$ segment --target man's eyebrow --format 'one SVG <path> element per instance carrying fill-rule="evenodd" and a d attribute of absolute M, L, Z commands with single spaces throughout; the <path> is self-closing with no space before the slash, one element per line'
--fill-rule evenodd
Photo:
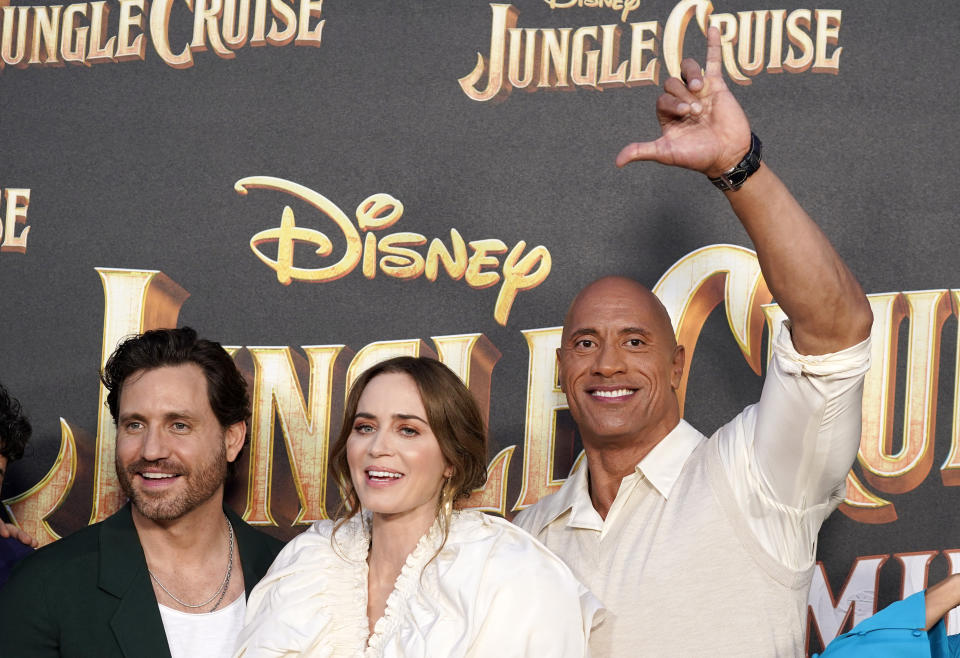
<path fill-rule="evenodd" d="M 163 416 L 165 421 L 169 421 L 177 419 L 196 421 L 196 417 L 191 413 L 185 410 L 175 410 L 167 412 Z M 146 420 L 146 417 L 142 414 L 138 412 L 130 412 L 125 414 L 121 414 L 118 418 L 118 422 L 125 422 L 133 420 L 142 421 Z"/>
<path fill-rule="evenodd" d="M 652 335 L 652 332 L 648 329 L 640 327 L 628 327 L 620 330 L 619 333 L 620 335 L 633 334 L 640 334 L 646 336 Z"/>
<path fill-rule="evenodd" d="M 573 331 L 569 334 L 568 338 L 573 339 L 585 335 L 593 335 L 598 333 L 597 329 L 590 327 L 586 327 L 584 328 L 580 328 Z"/>
<path fill-rule="evenodd" d="M 652 335 L 652 332 L 647 328 L 631 326 L 618 330 L 618 335 L 635 334 L 640 334 L 646 336 Z M 599 333 L 596 328 L 586 327 L 572 331 L 569 335 L 570 340 L 584 335 L 595 335 Z"/>
<path fill-rule="evenodd" d="M 164 419 L 168 421 L 179 419 L 192 421 L 195 420 L 195 416 L 189 412 L 184 410 L 176 410 L 165 413 Z"/>

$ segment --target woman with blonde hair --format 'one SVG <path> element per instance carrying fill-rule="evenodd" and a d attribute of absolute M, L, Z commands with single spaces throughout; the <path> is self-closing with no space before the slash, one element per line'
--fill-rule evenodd
<path fill-rule="evenodd" d="M 290 542 L 249 597 L 245 627 L 238 641 L 239 657 L 300 655 L 335 656 L 528 656 L 577 657 L 587 655 L 587 638 L 600 604 L 559 559 L 528 534 L 503 519 L 455 507 L 486 480 L 486 436 L 482 416 L 472 396 L 457 376 L 436 360 L 400 356 L 373 366 L 359 377 L 347 398 L 342 429 L 331 451 L 331 470 L 342 492 L 342 513 L 336 522 L 321 521 Z"/>

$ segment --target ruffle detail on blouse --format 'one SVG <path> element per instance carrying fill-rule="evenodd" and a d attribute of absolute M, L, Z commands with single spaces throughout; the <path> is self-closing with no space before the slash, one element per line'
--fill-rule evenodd
<path fill-rule="evenodd" d="M 387 598 L 384 614 L 375 624 L 373 633 L 369 638 L 364 655 L 369 658 L 382 656 L 384 639 L 395 635 L 400 624 L 409 619 L 410 613 L 410 601 L 418 595 L 427 579 L 424 575 L 424 570 L 428 562 L 437 554 L 437 550 L 443 540 L 443 533 L 438 522 L 435 522 L 428 531 L 421 537 L 413 551 L 409 554 L 394 585 L 394 589 Z M 454 512 L 456 518 L 461 512 Z"/>
<path fill-rule="evenodd" d="M 244 629 L 238 638 L 237 657 L 275 657 L 301 655 L 321 658 L 362 657 L 368 633 L 366 610 L 367 602 L 367 568 L 366 559 L 369 537 L 357 516 L 339 528 L 331 545 L 332 521 L 320 521 L 290 542 L 281 552 L 267 573 L 250 595 Z"/>

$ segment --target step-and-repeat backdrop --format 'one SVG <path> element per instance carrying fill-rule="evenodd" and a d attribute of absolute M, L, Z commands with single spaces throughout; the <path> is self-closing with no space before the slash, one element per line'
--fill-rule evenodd
<path fill-rule="evenodd" d="M 250 521 L 286 538 L 336 510 L 337 494 L 326 472 L 329 439 L 337 431 L 346 387 L 366 365 L 395 354 L 436 355 L 464 378 L 487 412 L 492 437 L 488 483 L 470 505 L 508 517 L 555 490 L 576 464 L 582 448 L 557 385 L 554 353 L 565 308 L 578 289 L 600 275 L 619 272 L 657 287 L 691 356 L 683 393 L 685 416 L 707 435 L 759 396 L 770 328 L 778 319 L 747 238 L 722 196 L 701 175 L 647 163 L 616 170 L 613 157 L 624 144 L 658 136 L 654 101 L 683 56 L 703 56 L 706 24 L 721 27 L 725 73 L 765 145 L 765 157 L 819 222 L 862 282 L 875 311 L 874 364 L 866 383 L 861 451 L 847 482 L 847 498 L 823 529 L 809 605 L 810 651 L 878 608 L 960 568 L 960 420 L 957 415 L 958 204 L 960 199 L 955 57 L 960 11 L 951 3 L 727 0 L 519 0 L 501 5 L 477 0 L 105 0 L 33 5 L 14 0 L 0 10 L 0 380 L 24 403 L 36 430 L 25 458 L 11 467 L 2 495 L 9 517 L 47 543 L 108 515 L 123 503 L 113 470 L 115 436 L 97 371 L 120 337 L 153 327 L 189 325 L 231 347 L 255 394 L 250 443 L 229 500 Z"/>

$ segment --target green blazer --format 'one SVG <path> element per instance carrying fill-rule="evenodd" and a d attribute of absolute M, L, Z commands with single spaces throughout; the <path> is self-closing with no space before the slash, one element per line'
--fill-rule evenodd
<path fill-rule="evenodd" d="M 109 518 L 44 547 L 18 564 L 6 586 L 0 590 L 0 652 L 3 656 L 38 658 L 50 656 L 81 657 L 171 658 L 157 602 L 128 504 Z M 243 571 L 247 596 L 264 574 L 283 545 L 280 541 L 253 528 L 241 520 L 231 509 L 224 508 L 234 528 Z"/>

